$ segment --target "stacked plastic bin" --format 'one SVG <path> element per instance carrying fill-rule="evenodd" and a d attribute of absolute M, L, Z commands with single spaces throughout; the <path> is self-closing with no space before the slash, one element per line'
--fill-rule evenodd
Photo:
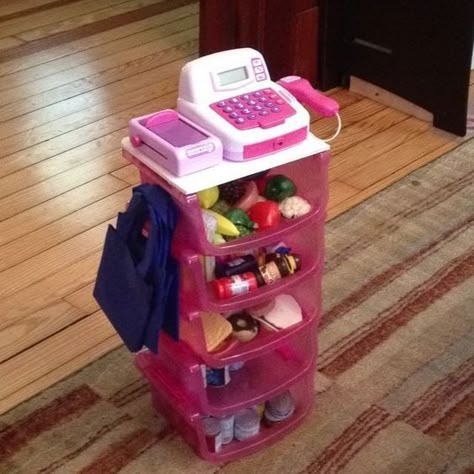
<path fill-rule="evenodd" d="M 181 341 L 174 341 L 165 334 L 160 335 L 159 355 L 144 350 L 136 356 L 136 364 L 149 382 L 155 409 L 168 419 L 202 458 L 212 461 L 229 461 L 256 451 L 281 438 L 301 422 L 313 405 L 314 393 L 314 376 L 317 352 L 317 331 L 321 308 L 321 281 L 324 252 L 324 227 L 327 199 L 327 173 L 329 154 L 327 150 L 272 169 L 271 174 L 283 174 L 295 182 L 298 188 L 298 194 L 311 203 L 311 211 L 304 216 L 282 222 L 279 227 L 251 234 L 220 245 L 214 245 L 207 240 L 197 194 L 184 194 L 137 158 L 133 148 L 124 144 L 123 156 L 139 168 L 141 181 L 164 187 L 172 196 L 180 211 L 180 216 L 174 239 L 174 253 L 181 263 L 180 323 Z M 217 298 L 205 277 L 203 256 L 224 256 L 247 253 L 255 249 L 274 245 L 282 242 L 300 256 L 302 264 L 299 271 L 271 285 L 261 287 L 251 292 L 222 300 Z M 252 341 L 233 345 L 231 349 L 221 352 L 207 352 L 201 315 L 208 312 L 226 314 L 262 304 L 281 294 L 289 294 L 296 299 L 302 311 L 303 321 L 288 328 L 273 332 L 262 330 Z M 218 446 L 210 435 L 208 423 L 210 418 L 224 420 L 252 407 L 258 407 L 289 393 L 294 404 L 292 414 L 283 420 L 273 423 L 260 423 L 257 434 L 244 440 L 234 439 Z M 202 370 L 229 367 L 242 367 L 232 372 L 230 382 L 221 387 L 208 386 Z"/>

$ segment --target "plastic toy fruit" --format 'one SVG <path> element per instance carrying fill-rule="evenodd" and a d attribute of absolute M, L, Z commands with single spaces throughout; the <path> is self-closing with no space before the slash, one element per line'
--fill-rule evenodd
<path fill-rule="evenodd" d="M 278 204 L 273 201 L 261 201 L 253 205 L 249 210 L 249 216 L 253 221 L 257 223 L 259 231 L 274 227 L 278 225 L 281 220 L 281 216 Z"/>
<path fill-rule="evenodd" d="M 227 236 L 231 236 L 236 237 L 240 235 L 239 231 L 235 225 L 230 220 L 223 216 L 211 210 L 206 209 L 204 212 L 208 213 L 216 218 L 217 224 L 217 230 L 216 228 L 217 233 Z"/>
<path fill-rule="evenodd" d="M 219 195 L 219 189 L 216 185 L 212 187 L 204 190 L 199 191 L 197 194 L 200 203 L 200 207 L 207 209 L 212 207 L 218 201 Z"/>
<path fill-rule="evenodd" d="M 219 185 L 220 197 L 225 201 L 231 205 L 235 204 L 240 198 L 244 195 L 246 187 L 246 183 L 241 180 L 236 180 L 230 182 Z"/>
<path fill-rule="evenodd" d="M 254 204 L 258 201 L 258 195 L 259 197 L 257 185 L 254 181 L 249 181 L 246 185 L 245 194 L 236 202 L 235 207 L 246 211 Z"/>
<path fill-rule="evenodd" d="M 296 192 L 296 185 L 290 179 L 283 175 L 276 175 L 269 178 L 265 186 L 265 197 L 273 201 L 280 202 L 284 199 L 288 197 L 293 196 Z"/>

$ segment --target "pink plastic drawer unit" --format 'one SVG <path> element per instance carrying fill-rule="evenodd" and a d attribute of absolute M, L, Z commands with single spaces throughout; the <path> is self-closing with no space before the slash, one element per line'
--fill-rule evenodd
<path fill-rule="evenodd" d="M 327 173 L 329 158 L 329 153 L 325 152 L 272 169 L 268 175 L 284 174 L 296 183 L 298 189 L 297 194 L 307 200 L 312 205 L 312 210 L 307 214 L 301 217 L 287 220 L 283 219 L 278 227 L 255 233 L 233 240 L 221 245 L 214 245 L 207 240 L 205 233 L 199 201 L 196 194 L 183 194 L 129 153 L 123 148 L 123 156 L 139 169 L 142 183 L 149 183 L 161 186 L 169 192 L 180 210 L 180 217 L 175 234 L 175 240 L 179 240 L 181 246 L 202 255 L 225 255 L 249 249 L 266 246 L 281 240 L 290 233 L 299 232 L 315 223 L 317 219 L 324 219 L 327 200 Z"/>
<path fill-rule="evenodd" d="M 187 344 L 200 359 L 209 366 L 217 368 L 243 361 L 270 353 L 280 346 L 284 346 L 290 341 L 304 333 L 319 323 L 321 294 L 320 273 L 316 272 L 313 276 L 308 278 L 300 285 L 291 288 L 291 294 L 296 300 L 302 309 L 303 319 L 300 323 L 278 331 L 270 331 L 261 326 L 258 335 L 249 342 L 241 342 L 235 339 L 222 350 L 214 352 L 207 351 L 200 311 L 182 316 L 180 324 L 180 332 L 183 343 Z M 162 347 L 169 339 L 160 341 Z"/>
<path fill-rule="evenodd" d="M 316 350 L 316 325 L 314 320 L 304 330 L 266 354 L 246 361 L 238 370 L 229 370 L 229 382 L 223 386 L 206 385 L 204 371 L 205 367 L 202 363 L 184 343 L 178 343 L 174 342 L 161 344 L 159 356 L 146 352 L 139 354 L 142 359 L 147 358 L 147 362 L 152 366 L 158 369 L 173 382 L 200 412 L 215 416 L 222 416 L 262 402 L 291 386 L 304 376 L 309 370 L 313 370 L 314 366 Z"/>
<path fill-rule="evenodd" d="M 211 450 L 207 441 L 203 423 L 204 418 L 210 414 L 201 412 L 190 401 L 186 393 L 183 393 L 173 380 L 168 377 L 165 372 L 150 361 L 146 353 L 136 355 L 136 363 L 150 384 L 153 404 L 155 410 L 167 419 L 199 456 L 206 460 L 213 462 L 231 461 L 250 454 L 266 447 L 283 437 L 300 425 L 311 409 L 314 397 L 314 367 L 310 367 L 300 379 L 290 386 L 286 386 L 274 392 L 273 397 L 289 389 L 295 403 L 295 412 L 286 420 L 271 426 L 260 422 L 260 431 L 256 436 L 244 441 L 234 440 L 224 446 L 216 453 Z M 228 415 L 236 412 L 229 411 Z"/>
<path fill-rule="evenodd" d="M 175 248 L 175 255 L 181 262 L 181 304 L 186 310 L 207 308 L 205 310 L 222 313 L 238 310 L 244 306 L 255 306 L 275 296 L 286 292 L 292 293 L 297 286 L 321 274 L 324 253 L 323 216 L 315 221 L 320 224 L 314 226 L 311 231 L 301 232 L 285 233 L 281 236 L 285 245 L 291 248 L 294 253 L 299 255 L 301 259 L 301 269 L 293 274 L 282 279 L 271 285 L 262 286 L 249 292 L 226 299 L 219 299 L 216 295 L 211 282 L 206 282 L 204 275 L 203 258 L 198 255 L 190 254 L 179 247 Z M 272 244 L 278 243 L 272 240 Z"/>

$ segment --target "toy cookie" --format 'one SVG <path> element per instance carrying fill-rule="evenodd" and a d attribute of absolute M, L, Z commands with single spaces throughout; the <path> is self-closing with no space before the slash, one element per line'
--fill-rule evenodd
<path fill-rule="evenodd" d="M 258 322 L 254 319 L 248 314 L 244 312 L 232 314 L 228 319 L 228 321 L 232 326 L 232 335 L 242 342 L 247 342 L 251 340 L 257 336 L 258 332 Z"/>

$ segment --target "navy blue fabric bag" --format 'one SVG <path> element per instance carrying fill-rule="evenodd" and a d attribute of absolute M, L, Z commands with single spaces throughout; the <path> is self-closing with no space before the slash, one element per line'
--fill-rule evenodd
<path fill-rule="evenodd" d="M 144 184 L 134 188 L 132 198 L 126 212 L 119 213 L 116 228 L 109 226 L 106 236 L 94 291 L 94 297 L 130 351 L 135 352 L 145 346 L 154 352 L 158 351 L 159 330 L 164 329 L 176 340 L 179 336 L 179 265 L 171 255 L 171 243 L 177 220 L 177 209 L 168 193 L 158 186 Z M 143 226 L 149 220 L 148 238 L 143 235 Z"/>

